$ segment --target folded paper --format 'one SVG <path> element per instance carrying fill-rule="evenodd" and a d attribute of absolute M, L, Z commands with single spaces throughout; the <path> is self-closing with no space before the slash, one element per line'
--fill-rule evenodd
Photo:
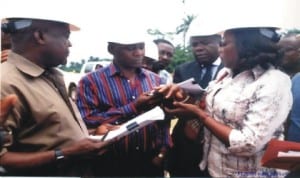
<path fill-rule="evenodd" d="M 300 154 L 299 156 L 300 150 L 300 143 L 288 141 L 284 141 L 273 139 L 268 143 L 268 144 L 267 148 L 263 157 L 261 161 L 262 166 L 266 167 L 284 169 L 289 170 L 293 170 L 300 169 Z"/>
<path fill-rule="evenodd" d="M 93 135 L 89 136 L 89 138 L 94 140 L 105 141 L 109 140 L 123 137 L 133 132 L 134 131 L 144 127 L 147 125 L 152 123 L 158 120 L 163 120 L 165 117 L 165 115 L 162 109 L 158 106 L 156 106 L 156 107 L 140 115 L 121 125 L 118 129 L 107 132 L 107 134 L 103 135 Z"/>
<path fill-rule="evenodd" d="M 194 78 L 189 78 L 191 79 L 188 79 L 182 82 L 176 84 L 178 85 L 178 86 L 184 90 L 184 91 L 193 95 L 199 95 L 203 94 L 206 90 L 201 87 L 195 80 Z"/>

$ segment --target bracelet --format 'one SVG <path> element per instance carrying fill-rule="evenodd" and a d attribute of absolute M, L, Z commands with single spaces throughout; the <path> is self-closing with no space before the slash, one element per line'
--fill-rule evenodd
<path fill-rule="evenodd" d="M 190 98 L 189 94 L 183 101 L 180 102 L 185 103 L 190 99 Z"/>

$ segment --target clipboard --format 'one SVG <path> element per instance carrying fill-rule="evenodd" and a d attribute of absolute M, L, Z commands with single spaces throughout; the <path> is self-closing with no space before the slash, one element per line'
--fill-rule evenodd
<path fill-rule="evenodd" d="M 158 106 L 156 106 L 156 107 L 140 115 L 121 125 L 120 128 L 108 132 L 104 135 L 90 135 L 89 138 L 94 140 L 101 141 L 107 141 L 113 139 L 118 139 L 127 135 L 128 135 L 136 130 L 137 130 L 146 126 L 158 120 L 164 120 L 165 116 L 165 115 L 162 109 Z"/>
<path fill-rule="evenodd" d="M 289 170 L 293 170 L 300 169 L 300 156 L 296 153 L 300 153 L 300 143 L 296 142 L 288 141 L 284 141 L 280 140 L 272 139 L 268 144 L 267 148 L 261 160 L 261 162 L 262 166 L 272 168 L 284 169 Z"/>

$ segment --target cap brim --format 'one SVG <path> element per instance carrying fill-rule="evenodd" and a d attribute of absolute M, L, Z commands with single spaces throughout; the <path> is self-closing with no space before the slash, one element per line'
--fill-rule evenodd
<path fill-rule="evenodd" d="M 79 31 L 81 29 L 79 27 L 72 24 L 69 24 L 69 27 L 70 31 Z"/>
<path fill-rule="evenodd" d="M 77 26 L 62 20 L 58 19 L 44 18 L 46 19 L 41 18 L 27 17 L 9 17 L 7 18 L 2 19 L 2 22 L 1 23 L 7 22 L 10 19 L 21 19 L 36 20 L 42 20 L 56 22 L 64 23 L 69 25 L 69 30 L 72 31 L 78 31 L 81 29 Z"/>

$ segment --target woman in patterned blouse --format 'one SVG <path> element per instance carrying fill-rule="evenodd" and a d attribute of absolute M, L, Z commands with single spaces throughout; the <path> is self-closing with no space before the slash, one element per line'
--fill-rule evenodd
<path fill-rule="evenodd" d="M 280 177 L 285 175 L 277 170 L 266 168 L 261 166 L 260 161 L 265 150 L 267 144 L 272 138 L 283 139 L 283 125 L 291 108 L 292 103 L 291 88 L 291 83 L 289 77 L 278 69 L 277 67 L 282 55 L 276 44 L 279 40 L 279 36 L 276 32 L 276 28 L 256 28 L 238 28 L 226 30 L 219 48 L 220 56 L 225 68 L 219 72 L 217 79 L 209 84 L 205 99 L 206 107 L 204 109 L 195 104 L 189 104 L 181 102 L 173 102 L 177 109 L 171 109 L 165 108 L 167 112 L 177 115 L 192 115 L 199 118 L 206 125 L 204 151 L 205 156 L 199 166 L 203 170 L 207 165 L 211 177 L 260 177 L 269 176 Z M 158 88 L 159 92 L 165 93 L 166 98 L 176 96 L 178 100 L 186 95 L 179 87 L 174 84 L 162 88 Z"/>

